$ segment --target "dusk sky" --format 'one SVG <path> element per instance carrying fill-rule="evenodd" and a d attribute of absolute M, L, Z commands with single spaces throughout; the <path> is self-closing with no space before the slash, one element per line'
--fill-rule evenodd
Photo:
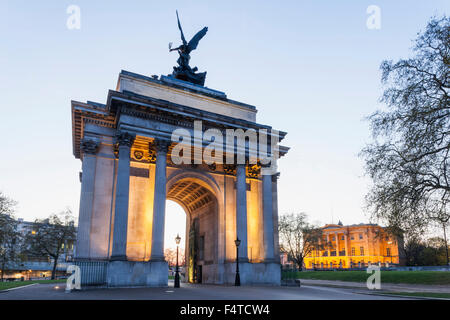
<path fill-rule="evenodd" d="M 287 156 L 280 160 L 279 199 L 279 213 L 307 212 L 311 220 L 323 224 L 341 220 L 345 224 L 368 222 L 368 215 L 363 211 L 364 196 L 371 181 L 364 176 L 363 163 L 357 154 L 370 139 L 369 123 L 363 119 L 382 105 L 377 102 L 382 92 L 379 67 L 383 59 L 397 59 L 411 55 L 412 41 L 432 16 L 449 14 L 450 2 L 445 0 L 425 1 L 207 1 L 1 1 L 0 6 L 0 81 L 2 90 L 0 126 L 1 146 L 0 169 L 0 191 L 18 202 L 16 216 L 30 221 L 69 208 L 78 216 L 80 193 L 79 173 L 82 162 L 73 157 L 70 100 L 106 102 L 107 90 L 115 89 L 118 75 L 122 69 L 149 76 L 171 73 L 178 57 L 176 52 L 168 53 L 169 41 L 176 46 L 181 42 L 174 12 L 178 9 L 185 34 L 189 39 L 205 25 L 209 31 L 192 54 L 191 65 L 208 72 L 205 86 L 225 92 L 229 98 L 257 106 L 257 121 L 288 133 L 282 144 L 291 148 Z M 179 206 L 172 203 L 167 209 L 166 238 L 172 241 L 178 231 L 184 236 L 184 214 Z M 381 9 L 380 29 L 368 29 L 366 22 L 370 15 L 366 11 L 371 4 Z M 80 29 L 68 29 L 66 22 L 70 15 L 66 11 L 71 4 L 80 7 Z"/>

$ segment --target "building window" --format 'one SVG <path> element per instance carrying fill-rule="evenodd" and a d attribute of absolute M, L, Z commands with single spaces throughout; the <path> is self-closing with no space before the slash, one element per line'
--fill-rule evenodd
<path fill-rule="evenodd" d="M 387 248 L 387 256 L 390 257 L 391 256 L 391 252 L 390 248 Z"/>
<path fill-rule="evenodd" d="M 363 256 L 364 256 L 364 247 L 360 247 L 360 255 Z"/>
<path fill-rule="evenodd" d="M 356 255 L 355 250 L 355 249 L 353 246 L 351 249 L 351 255 L 354 256 Z"/>
<path fill-rule="evenodd" d="M 345 236 L 343 234 L 341 237 L 341 240 L 345 240 Z"/>
<path fill-rule="evenodd" d="M 354 236 L 352 234 L 351 239 L 352 240 L 354 240 Z"/>
<path fill-rule="evenodd" d="M 363 238 L 363 234 L 359 234 L 359 239 L 362 240 Z"/>

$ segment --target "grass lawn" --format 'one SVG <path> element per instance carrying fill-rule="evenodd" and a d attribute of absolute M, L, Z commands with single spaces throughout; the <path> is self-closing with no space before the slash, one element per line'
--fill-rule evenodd
<path fill-rule="evenodd" d="M 381 281 L 385 283 L 421 284 L 436 285 L 450 285 L 450 272 L 440 271 L 381 271 Z M 354 282 L 366 282 L 370 274 L 364 271 L 304 271 L 300 272 L 297 272 L 296 277 L 300 279 L 330 280 L 334 280 Z"/>
<path fill-rule="evenodd" d="M 386 292 L 386 293 L 394 295 L 410 296 L 415 297 L 422 297 L 437 298 L 441 298 L 450 299 L 450 293 L 440 293 L 420 292 Z"/>
<path fill-rule="evenodd" d="M 66 279 L 60 279 L 58 280 L 42 280 L 22 281 L 16 281 L 0 282 L 0 291 L 3 290 L 12 288 L 19 287 L 35 283 L 65 283 L 66 281 Z"/>

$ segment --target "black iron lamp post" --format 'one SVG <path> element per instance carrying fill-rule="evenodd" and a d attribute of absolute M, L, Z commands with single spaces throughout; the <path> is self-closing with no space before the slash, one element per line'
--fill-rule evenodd
<path fill-rule="evenodd" d="M 236 249 L 236 273 L 235 282 L 235 286 L 240 286 L 240 282 L 239 267 L 239 253 L 238 249 L 241 242 L 242 241 L 237 238 L 235 241 Z"/>
<path fill-rule="evenodd" d="M 180 286 L 179 269 L 178 255 L 179 245 L 181 239 L 179 235 L 177 233 L 177 237 L 175 239 L 177 246 L 176 266 L 176 269 L 174 285 L 175 288 L 179 288 Z"/>

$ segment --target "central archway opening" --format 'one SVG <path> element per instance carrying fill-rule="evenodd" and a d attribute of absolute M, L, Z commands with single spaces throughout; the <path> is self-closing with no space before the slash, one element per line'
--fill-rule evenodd
<path fill-rule="evenodd" d="M 183 256 L 185 264 L 181 269 L 184 280 L 193 283 L 203 283 L 214 282 L 216 277 L 216 270 L 214 267 L 217 263 L 218 248 L 217 243 L 218 236 L 217 205 L 217 199 L 205 183 L 194 178 L 183 178 L 168 186 L 167 194 L 165 230 L 165 252 L 171 253 L 170 247 L 176 249 L 175 238 L 178 231 L 182 239 L 180 243 L 180 249 L 184 248 Z M 182 209 L 184 217 L 180 214 Z M 166 258 L 170 265 L 170 259 Z M 184 231 L 181 230 L 184 224 Z"/>
<path fill-rule="evenodd" d="M 181 271 L 183 274 L 185 262 L 185 250 L 186 228 L 186 212 L 179 204 L 171 200 L 166 200 L 166 217 L 164 235 L 164 256 L 169 265 L 169 276 L 170 278 L 174 276 L 177 254 L 177 249 L 176 238 L 178 235 L 181 239 L 179 245 L 178 260 Z"/>

